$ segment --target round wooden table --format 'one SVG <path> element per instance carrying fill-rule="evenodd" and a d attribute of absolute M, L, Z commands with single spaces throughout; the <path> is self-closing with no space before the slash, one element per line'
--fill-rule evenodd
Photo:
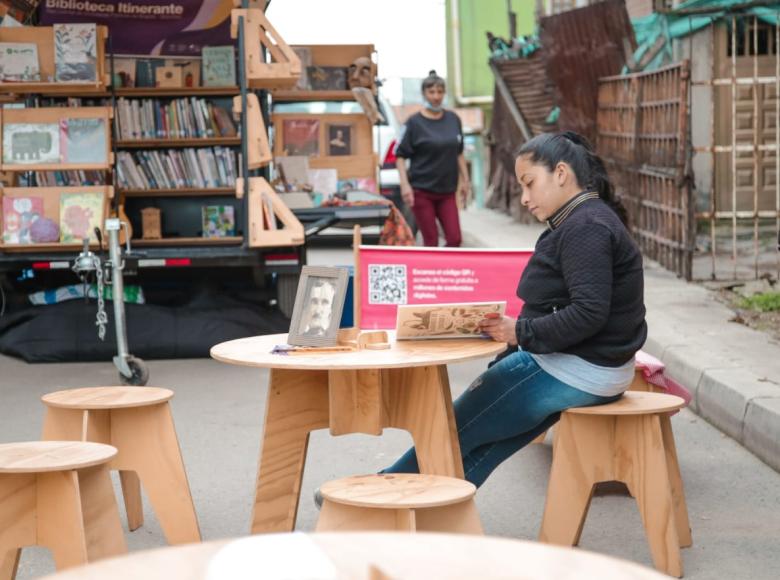
<path fill-rule="evenodd" d="M 251 533 L 292 531 L 295 523 L 309 433 L 317 429 L 329 428 L 332 435 L 355 433 L 380 435 L 384 428 L 392 427 L 410 431 L 415 444 L 421 473 L 464 478 L 446 364 L 493 356 L 503 351 L 507 345 L 487 339 L 396 341 L 391 337 L 389 349 L 283 355 L 270 353 L 275 346 L 287 344 L 287 334 L 279 334 L 245 338 L 218 344 L 211 349 L 211 357 L 222 362 L 271 369 L 266 414 L 251 527 Z"/>
<path fill-rule="evenodd" d="M 643 566 L 579 549 L 555 547 L 534 542 L 482 536 L 424 533 L 333 533 L 311 534 L 294 533 L 253 536 L 236 540 L 158 549 L 107 560 L 50 576 L 48 580 L 136 580 L 248 580 L 258 578 L 269 580 L 335 580 L 340 579 L 361 580 L 429 580 L 434 577 L 455 580 L 661 580 L 669 577 Z"/>

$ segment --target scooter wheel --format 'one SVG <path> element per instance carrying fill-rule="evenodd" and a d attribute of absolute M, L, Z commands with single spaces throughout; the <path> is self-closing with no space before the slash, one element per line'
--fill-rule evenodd
<path fill-rule="evenodd" d="M 132 373 L 130 377 L 126 377 L 121 373 L 119 373 L 119 378 L 122 385 L 142 386 L 146 385 L 149 378 L 149 372 L 148 368 L 142 359 L 131 356 L 129 356 L 126 361 Z"/>

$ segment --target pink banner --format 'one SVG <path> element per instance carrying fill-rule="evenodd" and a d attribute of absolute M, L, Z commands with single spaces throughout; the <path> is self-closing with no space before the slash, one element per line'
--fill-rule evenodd
<path fill-rule="evenodd" d="M 517 317 L 522 307 L 522 301 L 515 295 L 519 279 L 532 254 L 532 250 L 499 250 L 432 248 L 417 248 L 386 246 L 360 246 L 359 267 L 361 295 L 361 329 L 395 329 L 397 304 L 428 304 L 464 302 L 507 301 L 507 315 Z"/>

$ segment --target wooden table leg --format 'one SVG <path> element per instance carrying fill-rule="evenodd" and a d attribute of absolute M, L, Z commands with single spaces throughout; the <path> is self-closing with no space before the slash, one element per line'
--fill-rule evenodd
<path fill-rule="evenodd" d="M 288 532 L 294 529 L 309 436 L 312 430 L 327 428 L 329 424 L 328 371 L 312 371 L 271 369 L 264 430 L 259 462 L 255 500 L 252 517 L 251 533 Z"/>
<path fill-rule="evenodd" d="M 388 418 L 388 426 L 404 429 L 410 432 L 413 438 L 421 473 L 464 478 L 464 473 L 446 365 L 386 370 L 385 393 Z"/>

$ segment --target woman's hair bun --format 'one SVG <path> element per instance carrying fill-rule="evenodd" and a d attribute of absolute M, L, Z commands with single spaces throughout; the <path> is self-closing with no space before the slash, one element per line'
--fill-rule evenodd
<path fill-rule="evenodd" d="M 428 76 L 434 77 L 432 76 L 437 76 L 436 70 L 435 69 L 431 69 L 428 74 Z"/>

